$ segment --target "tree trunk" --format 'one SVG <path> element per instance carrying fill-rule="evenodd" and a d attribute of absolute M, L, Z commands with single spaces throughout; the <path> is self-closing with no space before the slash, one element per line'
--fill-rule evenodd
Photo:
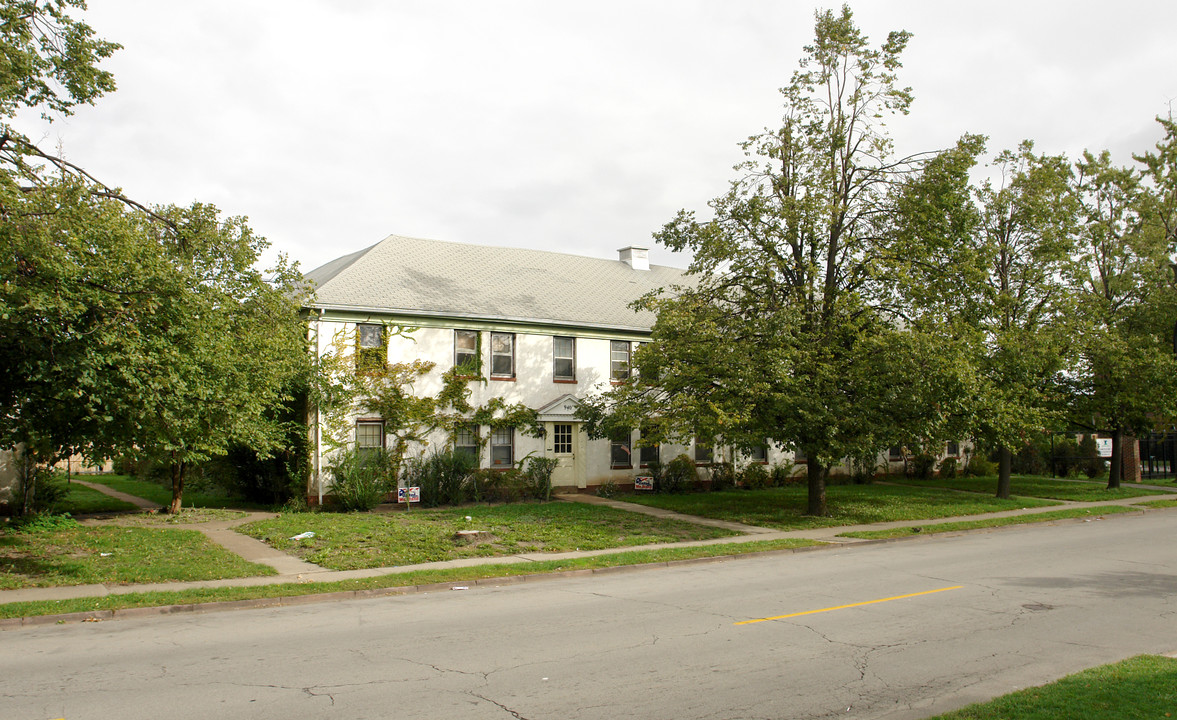
<path fill-rule="evenodd" d="M 1123 462 L 1123 434 L 1121 429 L 1116 428 L 1112 430 L 1112 455 L 1109 462 L 1108 489 L 1119 489 L 1121 485 Z"/>
<path fill-rule="evenodd" d="M 1011 495 L 1011 476 L 1012 454 L 1011 450 L 1006 446 L 1002 445 L 999 449 L 999 468 L 998 485 L 996 497 L 1004 499 L 1009 499 Z"/>
<path fill-rule="evenodd" d="M 807 465 L 808 481 L 808 507 L 807 514 L 811 516 L 827 516 L 825 477 L 826 471 L 825 467 L 816 461 L 810 454 Z"/>
<path fill-rule="evenodd" d="M 173 514 L 178 514 L 182 508 L 182 498 L 184 477 L 186 469 L 185 463 L 176 461 L 173 453 L 173 460 L 171 466 L 172 496 L 172 500 L 168 509 L 168 513 Z"/>

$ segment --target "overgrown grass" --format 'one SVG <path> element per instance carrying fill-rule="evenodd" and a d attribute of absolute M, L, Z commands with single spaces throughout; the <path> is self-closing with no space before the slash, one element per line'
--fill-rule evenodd
<path fill-rule="evenodd" d="M 134 504 L 111 497 L 101 492 L 72 481 L 68 486 L 69 493 L 59 507 L 60 512 L 76 515 L 81 514 L 133 511 L 137 509 Z"/>
<path fill-rule="evenodd" d="M 218 579 L 277 574 L 272 568 L 247 562 L 238 556 L 214 544 L 195 530 L 168 530 L 117 526 L 83 527 L 73 523 L 59 523 L 57 527 L 45 529 L 6 529 L 0 532 L 0 589 L 75 585 L 95 583 L 140 583 Z"/>
<path fill-rule="evenodd" d="M 172 497 L 171 487 L 148 480 L 142 480 L 125 475 L 110 474 L 87 477 L 88 481 L 105 485 L 115 490 L 148 500 L 165 507 L 170 505 Z M 214 492 L 204 492 L 193 489 L 186 489 L 182 497 L 183 508 L 190 508 L 266 509 L 266 506 Z"/>
<path fill-rule="evenodd" d="M 838 534 L 842 537 L 866 539 L 882 539 L 904 537 L 920 534 L 924 535 L 1003 526 L 1044 522 L 1062 519 L 1098 517 L 1096 516 L 1134 511 L 1132 507 L 1118 506 L 1099 506 L 1087 508 L 1075 508 L 1031 514 L 981 520 L 941 523 L 918 526 L 909 526 L 871 531 L 852 531 Z"/>
<path fill-rule="evenodd" d="M 67 613 L 254 599 L 290 597 L 312 594 L 371 590 L 394 587 L 410 587 L 443 583 L 463 583 L 489 579 L 679 561 L 702 558 L 733 556 L 751 553 L 812 547 L 824 543 L 801 539 L 778 539 L 713 545 L 622 552 L 590 557 L 508 564 L 495 564 L 461 568 L 417 570 L 362 579 L 315 583 L 289 583 L 243 587 L 207 588 L 180 591 L 139 593 L 90 598 L 0 604 L 0 618 L 29 617 Z"/>
<path fill-rule="evenodd" d="M 1098 502 L 1164 493 L 1162 491 L 1124 485 L 1116 490 L 1108 490 L 1103 482 L 1073 481 L 1035 476 L 1013 475 L 1011 479 L 1011 494 L 1019 496 L 1085 502 Z M 971 477 L 916 479 L 902 478 L 892 482 L 921 487 L 933 487 L 980 493 L 995 494 L 998 480 L 995 476 L 983 477 Z"/>
<path fill-rule="evenodd" d="M 321 566 L 339 570 L 397 566 L 470 557 L 493 557 L 528 552 L 557 552 L 604 549 L 647 544 L 701 540 L 738 535 L 735 532 L 678 521 L 669 521 L 601 506 L 566 502 L 468 506 L 458 508 L 374 514 L 303 513 L 285 514 L 276 519 L 257 521 L 235 529 L 240 532 L 262 540 L 274 547 Z M 454 539 L 459 530 L 482 530 L 491 534 L 485 541 L 470 545 Z M 300 540 L 289 539 L 306 531 L 315 532 L 315 538 Z"/>
<path fill-rule="evenodd" d="M 1153 501 L 1146 501 L 1134 504 L 1137 506 L 1162 509 L 1160 508 L 1168 508 L 1177 507 L 1177 500 L 1155 500 Z"/>
<path fill-rule="evenodd" d="M 1177 715 L 1177 659 L 1150 655 L 1141 655 L 1121 662 L 1090 669 L 1040 687 L 1026 689 L 929 719 L 934 720 L 1000 720 L 1010 718 L 1021 720 L 1057 720 L 1061 718 L 1081 718 L 1085 720 L 1127 720 L 1165 718 Z"/>
<path fill-rule="evenodd" d="M 659 494 L 621 496 L 617 499 L 694 515 L 780 529 L 801 529 L 905 520 L 920 520 L 1055 505 L 1052 501 L 1027 498 L 1005 500 L 973 494 L 947 492 L 935 489 L 885 485 L 846 485 L 827 487 L 828 516 L 820 517 L 806 516 L 807 492 L 805 487 L 790 487 L 753 491 L 736 490 L 679 495 Z"/>

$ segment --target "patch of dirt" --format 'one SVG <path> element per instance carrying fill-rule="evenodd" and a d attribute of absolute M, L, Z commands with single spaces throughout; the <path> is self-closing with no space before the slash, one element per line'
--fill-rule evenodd
<path fill-rule="evenodd" d="M 241 519 L 247 516 L 246 512 L 237 510 L 189 508 L 191 509 L 182 509 L 180 513 L 174 514 L 151 512 L 122 516 L 102 524 L 111 524 L 125 526 L 161 526 L 204 523 L 217 521 Z"/>

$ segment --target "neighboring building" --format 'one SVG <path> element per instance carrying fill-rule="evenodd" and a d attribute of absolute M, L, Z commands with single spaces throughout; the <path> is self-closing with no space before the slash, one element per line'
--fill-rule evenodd
<path fill-rule="evenodd" d="M 450 437 L 430 437 L 430 445 L 478 453 L 480 439 L 486 440 L 479 457 L 483 467 L 509 467 L 531 452 L 560 460 L 552 482 L 556 487 L 587 489 L 612 481 L 620 485 L 632 484 L 648 461 L 657 456 L 664 462 L 684 452 L 704 466 L 712 461 L 711 447 L 700 445 L 637 449 L 635 431 L 627 443 L 589 439 L 575 416 L 579 398 L 627 376 L 634 348 L 649 338 L 655 318 L 651 312 L 635 312 L 629 304 L 650 291 L 690 282 L 681 269 L 650 265 L 646 247 L 622 247 L 616 261 L 546 251 L 482 246 L 392 236 L 366 249 L 332 261 L 306 274 L 317 292 L 308 310 L 312 348 L 321 356 L 330 350 L 335 336 L 353 337 L 360 353 L 386 345 L 388 362 L 433 361 L 437 367 L 416 386 L 417 392 L 431 396 L 442 390 L 442 373 L 477 356 L 487 383 L 470 383 L 472 405 L 479 406 L 496 396 L 537 410 L 546 430 L 544 439 L 505 429 L 465 427 Z M 387 441 L 382 418 L 356 414 L 352 420 L 352 438 L 358 446 L 383 447 Z M 311 417 L 313 473 L 320 493 L 331 481 L 322 474 L 329 448 L 323 441 L 320 416 Z M 790 455 L 770 446 L 739 461 L 770 463 Z M 408 337 L 385 333 L 393 326 L 416 328 Z"/>

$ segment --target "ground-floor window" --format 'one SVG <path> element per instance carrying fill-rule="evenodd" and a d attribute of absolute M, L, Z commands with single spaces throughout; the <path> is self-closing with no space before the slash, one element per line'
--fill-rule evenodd
<path fill-rule="evenodd" d="M 360 453 L 384 448 L 384 424 L 382 420 L 357 420 L 355 429 L 356 447 Z"/>
<path fill-rule="evenodd" d="M 632 451 L 630 439 L 625 439 L 620 441 L 613 441 L 611 444 L 611 468 L 618 469 L 632 468 Z"/>
<path fill-rule="evenodd" d="M 505 468 L 513 466 L 514 462 L 514 427 L 493 429 L 491 439 L 491 466 L 498 468 Z"/>
<path fill-rule="evenodd" d="M 454 431 L 454 453 L 468 457 L 477 463 L 479 458 L 479 437 L 478 426 L 474 425 L 458 425 Z"/>

